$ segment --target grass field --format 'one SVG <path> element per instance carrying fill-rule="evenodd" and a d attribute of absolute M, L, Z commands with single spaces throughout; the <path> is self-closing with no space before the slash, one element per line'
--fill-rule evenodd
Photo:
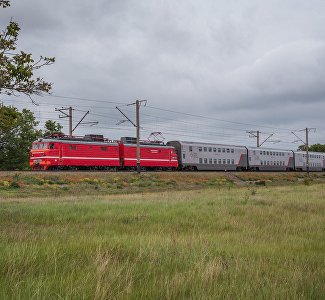
<path fill-rule="evenodd" d="M 285 184 L 275 185 L 265 177 L 266 186 L 252 185 L 237 187 L 221 175 L 197 175 L 198 186 L 190 175 L 185 176 L 182 185 L 173 177 L 155 178 L 156 185 L 152 186 L 153 176 L 142 178 L 143 184 L 130 185 L 134 179 L 130 179 L 133 175 L 119 175 L 119 182 L 128 182 L 120 188 L 105 185 L 117 174 L 103 176 L 93 175 L 87 177 L 91 182 L 96 178 L 102 182 L 76 184 L 80 179 L 62 179 L 68 190 L 58 194 L 51 186 L 64 183 L 38 183 L 29 179 L 15 178 L 19 186 L 11 186 L 10 174 L 3 174 L 2 182 L 7 181 L 0 190 L 0 299 L 219 299 L 325 299 L 325 195 L 324 184 L 316 182 Z M 76 190 L 85 184 L 91 186 L 86 196 Z M 40 190 L 35 194 L 28 190 L 32 186 L 40 186 Z M 44 197 L 39 196 L 39 191 L 49 191 Z M 126 192 L 112 193 L 113 189 Z M 153 187 L 156 192 L 147 192 Z M 251 182 L 255 178 L 245 178 Z M 24 180 L 32 183 L 24 185 Z M 165 183 L 172 180 L 177 183 Z"/>

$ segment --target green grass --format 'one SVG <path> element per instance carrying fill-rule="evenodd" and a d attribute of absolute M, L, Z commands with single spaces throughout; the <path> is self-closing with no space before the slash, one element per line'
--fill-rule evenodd
<path fill-rule="evenodd" d="M 50 197 L 23 197 L 13 196 L 0 199 L 0 299 L 219 299 L 323 299 L 325 294 L 325 195 L 324 184 L 312 184 L 308 185 L 252 187 L 237 188 L 233 187 L 213 188 L 188 191 L 167 191 L 121 195 L 97 195 Z"/>

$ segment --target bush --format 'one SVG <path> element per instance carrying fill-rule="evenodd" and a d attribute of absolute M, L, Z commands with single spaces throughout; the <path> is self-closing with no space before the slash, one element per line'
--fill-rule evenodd
<path fill-rule="evenodd" d="M 266 186 L 266 184 L 265 180 L 259 180 L 255 182 L 255 185 L 264 186 Z"/>

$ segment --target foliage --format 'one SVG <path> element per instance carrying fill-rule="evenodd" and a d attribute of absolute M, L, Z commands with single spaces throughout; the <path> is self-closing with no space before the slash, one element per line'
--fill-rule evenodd
<path fill-rule="evenodd" d="M 308 147 L 309 151 L 316 152 L 325 152 L 325 144 L 318 144 L 320 143 L 311 145 Z M 304 145 L 302 145 L 298 147 L 298 151 L 306 151 L 306 146 Z"/>
<path fill-rule="evenodd" d="M 44 128 L 44 136 L 49 136 L 55 133 L 62 134 L 62 130 L 63 126 L 55 121 L 49 120 L 48 119 L 45 123 Z"/>
<path fill-rule="evenodd" d="M 18 93 L 22 93 L 29 96 L 29 97 L 34 94 L 39 95 L 43 93 L 48 93 L 51 89 L 52 84 L 45 81 L 40 77 L 35 77 L 34 72 L 44 66 L 54 64 L 55 58 L 44 57 L 42 56 L 36 60 L 32 59 L 32 54 L 21 51 L 17 51 L 17 42 L 20 28 L 17 22 L 11 20 L 5 29 L 0 34 L 0 94 L 15 95 Z M 10 1 L 0 0 L 0 7 L 5 8 L 10 6 Z"/>
<path fill-rule="evenodd" d="M 21 113 L 16 107 L 0 105 L 0 169 L 23 169 L 28 167 L 29 157 L 29 150 L 32 142 L 39 137 L 42 133 L 35 128 L 38 124 L 32 112 L 24 108 Z"/>

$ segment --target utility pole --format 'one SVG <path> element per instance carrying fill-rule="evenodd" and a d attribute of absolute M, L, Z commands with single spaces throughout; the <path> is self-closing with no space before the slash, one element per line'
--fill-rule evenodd
<path fill-rule="evenodd" d="M 305 141 L 303 141 L 293 130 L 292 133 L 305 145 L 306 151 L 306 170 L 309 177 L 310 166 L 309 168 L 309 132 L 312 131 L 316 132 L 316 128 L 306 128 L 302 130 L 297 130 L 300 131 L 300 132 L 303 131 L 305 132 Z"/>
<path fill-rule="evenodd" d="M 72 137 L 73 130 L 72 127 L 72 107 L 69 107 L 69 136 Z"/>
<path fill-rule="evenodd" d="M 248 137 L 255 137 L 257 142 L 256 146 L 257 148 L 261 147 L 264 143 L 268 141 L 268 139 L 274 135 L 273 133 L 268 135 L 268 136 L 261 144 L 260 141 L 260 134 L 261 134 L 263 133 L 259 131 L 255 131 L 251 130 L 252 131 L 245 131 L 251 135 Z M 264 134 L 266 134 L 265 132 Z"/>
<path fill-rule="evenodd" d="M 89 111 L 86 112 L 74 128 L 73 127 L 73 112 L 75 109 L 74 110 L 71 106 L 69 107 L 55 108 L 55 111 L 57 111 L 63 114 L 63 116 L 59 114 L 59 118 L 69 118 L 69 137 L 72 137 L 73 133 L 78 126 L 82 124 L 98 125 L 97 124 L 99 123 L 97 121 L 93 122 L 82 122 L 84 119 L 89 113 Z M 65 112 L 68 111 L 68 113 Z"/>
<path fill-rule="evenodd" d="M 141 170 L 140 161 L 141 163 L 140 150 L 140 101 L 138 100 L 136 100 L 136 133 L 137 153 L 137 173 L 140 174 Z"/>
<path fill-rule="evenodd" d="M 307 127 L 305 130 L 306 138 L 306 153 L 307 157 L 306 158 L 306 163 L 307 173 L 309 176 L 309 142 L 308 135 L 309 131 Z"/>
<path fill-rule="evenodd" d="M 57 111 L 63 114 L 63 116 L 61 115 L 59 115 L 59 118 L 69 118 L 69 137 L 72 137 L 73 130 L 72 127 L 72 115 L 73 109 L 70 105 L 70 107 L 63 108 L 65 107 L 59 108 L 55 108 L 55 111 Z M 68 111 L 68 113 L 65 112 Z"/>
<path fill-rule="evenodd" d="M 143 102 L 145 107 L 147 103 L 147 100 L 137 100 L 133 103 L 127 104 L 127 106 L 131 106 L 135 105 L 136 107 L 136 121 L 135 125 L 134 123 L 131 119 L 127 117 L 125 113 L 123 113 L 119 107 L 116 107 L 117 110 L 136 128 L 136 146 L 137 166 L 137 173 L 140 174 L 141 172 L 141 163 L 140 144 L 140 107 Z M 125 120 L 121 121 L 118 123 L 123 123 Z"/>

